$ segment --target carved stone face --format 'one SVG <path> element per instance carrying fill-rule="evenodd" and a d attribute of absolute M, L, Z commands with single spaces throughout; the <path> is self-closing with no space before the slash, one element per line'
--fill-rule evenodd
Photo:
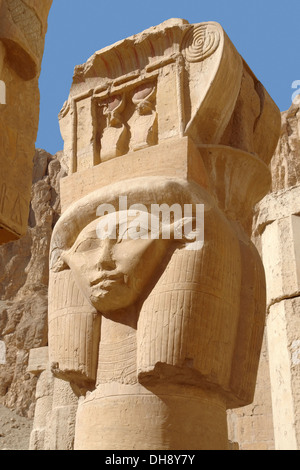
<path fill-rule="evenodd" d="M 71 269 L 77 284 L 94 307 L 102 313 L 110 312 L 125 308 L 135 303 L 138 299 L 158 268 L 171 241 L 159 239 L 154 240 L 150 237 L 133 239 L 128 236 L 128 230 L 120 217 L 120 213 L 115 213 L 115 223 L 110 221 L 109 226 L 115 237 L 101 239 L 97 233 L 97 227 L 100 220 L 102 227 L 109 218 L 109 214 L 95 220 L 86 226 L 81 232 L 70 250 L 61 256 Z M 128 223 L 133 219 L 128 216 Z"/>

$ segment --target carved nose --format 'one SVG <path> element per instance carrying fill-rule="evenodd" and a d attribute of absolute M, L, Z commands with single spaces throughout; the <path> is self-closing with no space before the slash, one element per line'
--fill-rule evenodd
<path fill-rule="evenodd" d="M 99 256 L 99 261 L 98 259 L 97 266 L 98 270 L 112 270 L 116 268 L 116 264 L 115 261 L 112 256 L 112 249 L 111 251 L 112 246 L 111 241 L 108 239 L 104 239 L 106 240 L 103 240 L 102 250 Z"/>

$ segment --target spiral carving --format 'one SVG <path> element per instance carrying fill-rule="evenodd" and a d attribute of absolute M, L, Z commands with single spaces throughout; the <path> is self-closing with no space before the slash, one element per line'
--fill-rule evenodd
<path fill-rule="evenodd" d="M 195 26 L 189 29 L 184 38 L 183 42 L 182 49 L 185 55 L 187 61 L 192 62 L 196 62 L 201 61 L 205 59 L 214 53 L 218 46 L 220 41 L 220 33 L 216 25 L 211 24 L 209 25 L 201 25 Z"/>

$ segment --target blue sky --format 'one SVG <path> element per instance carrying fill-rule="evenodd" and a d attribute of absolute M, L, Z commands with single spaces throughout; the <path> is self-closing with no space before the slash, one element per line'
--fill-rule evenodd
<path fill-rule="evenodd" d="M 147 28 L 158 24 L 170 18 L 185 18 L 191 23 L 207 21 L 216 21 L 220 23 L 242 56 L 276 102 L 282 112 L 291 106 L 292 83 L 300 78 L 300 0 L 205 0 L 151 0 L 147 1 L 135 0 L 54 0 L 50 12 L 40 84 L 41 99 L 39 131 L 36 146 L 44 149 L 53 154 L 63 149 L 63 142 L 60 135 L 57 116 L 69 94 L 74 67 L 85 62 L 96 51 L 119 40 L 142 31 Z"/>

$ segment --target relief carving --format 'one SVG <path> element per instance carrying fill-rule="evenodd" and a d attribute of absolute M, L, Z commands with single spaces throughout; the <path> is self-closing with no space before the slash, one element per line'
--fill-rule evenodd
<path fill-rule="evenodd" d="M 220 32 L 218 26 L 213 24 L 208 25 L 198 25 L 190 28 L 187 32 L 184 38 L 182 45 L 182 49 L 184 53 L 186 60 L 190 62 L 196 62 L 201 61 L 207 58 L 215 52 L 219 45 L 220 41 Z"/>
<path fill-rule="evenodd" d="M 156 88 L 152 83 L 140 85 L 137 89 L 135 89 L 132 97 L 132 101 L 135 106 L 135 111 L 130 121 L 131 135 L 130 150 L 138 150 L 142 148 L 158 144 L 158 138 L 157 115 L 155 108 L 156 100 Z"/>
<path fill-rule="evenodd" d="M 126 153 L 128 146 L 128 130 L 123 121 L 122 113 L 124 110 L 126 101 L 124 93 L 123 95 L 110 96 L 99 105 L 103 108 L 103 116 L 106 120 L 106 125 L 103 131 L 101 141 L 101 162 L 117 157 Z"/>

